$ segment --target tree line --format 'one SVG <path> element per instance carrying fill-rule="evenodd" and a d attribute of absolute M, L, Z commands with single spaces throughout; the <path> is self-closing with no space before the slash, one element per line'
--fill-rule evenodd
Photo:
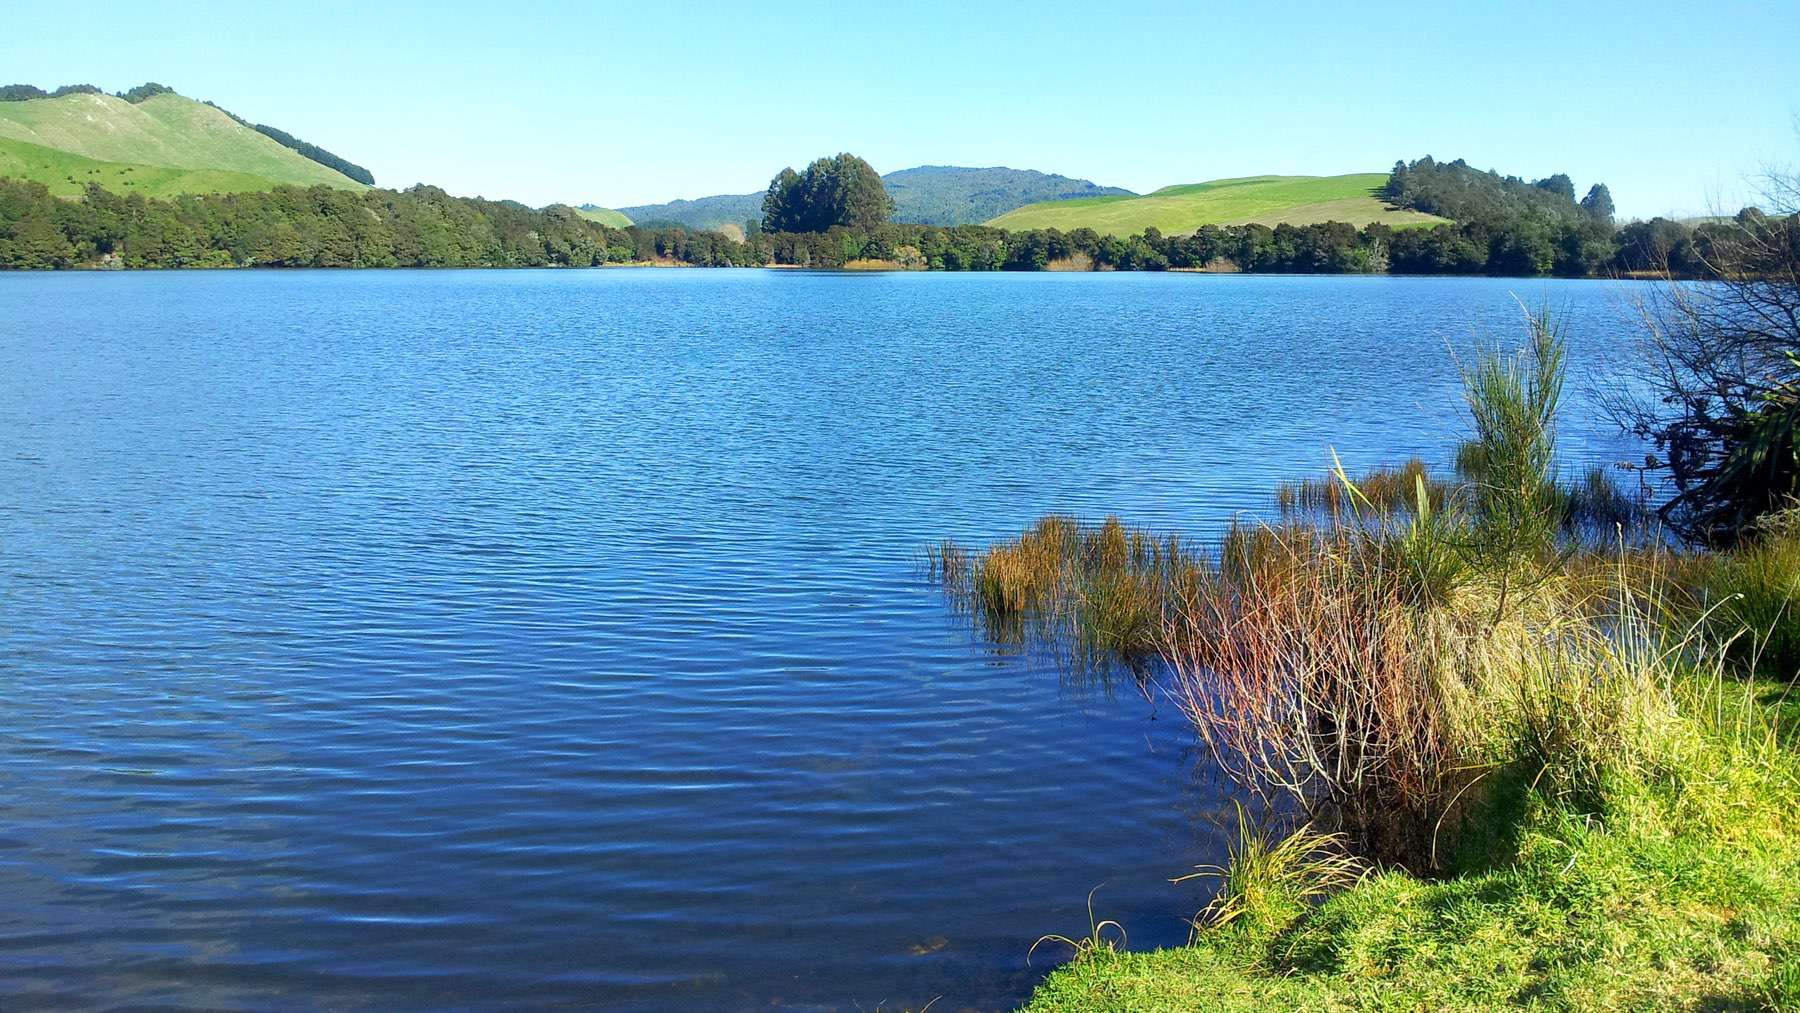
<path fill-rule="evenodd" d="M 670 227 L 617 229 L 590 222 L 563 204 L 535 210 L 514 202 L 454 197 L 433 186 L 355 193 L 324 187 L 279 187 L 267 192 L 184 196 L 163 200 L 118 195 L 92 185 L 81 200 L 60 200 L 38 183 L 0 179 L 0 268 L 53 269 L 84 267 L 535 267 L 657 262 L 705 266 L 887 267 L 928 270 L 1199 270 L 1271 273 L 1370 273 L 1588 276 L 1663 269 L 1690 276 L 1712 275 L 1745 230 L 1788 236 L 1800 231 L 1793 218 L 1768 217 L 1750 208 L 1733 219 L 1692 226 L 1660 219 L 1614 228 L 1599 215 L 1582 211 L 1560 185 L 1556 197 L 1577 208 L 1577 214 L 1502 213 L 1427 229 L 1348 224 L 1208 226 L 1190 234 L 1166 236 L 1153 228 L 1125 238 L 1089 229 L 1012 231 L 975 225 L 946 227 L 886 222 L 871 210 L 872 197 L 855 166 L 840 162 L 807 178 L 790 170 L 772 182 L 765 224 L 791 226 L 731 239 L 719 233 Z M 857 200 L 836 191 L 862 188 Z"/>
<path fill-rule="evenodd" d="M 73 94 L 108 94 L 99 87 L 86 83 L 60 86 L 50 91 L 28 84 L 18 84 L 0 85 L 0 101 L 28 101 L 47 98 L 58 98 Z M 146 83 L 113 95 L 136 105 L 156 95 L 175 92 L 171 87 L 154 82 Z"/>

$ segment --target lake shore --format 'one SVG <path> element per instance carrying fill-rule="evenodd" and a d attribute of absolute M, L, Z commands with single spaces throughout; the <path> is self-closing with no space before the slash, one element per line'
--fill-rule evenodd
<path fill-rule="evenodd" d="M 1446 1009 L 1547 1003 L 1558 1008 L 1796 1008 L 1800 998 L 1800 506 L 1770 514 L 1727 548 L 1671 544 L 1658 518 L 1598 470 L 1560 489 L 1548 456 L 1522 448 L 1552 444 L 1563 351 L 1547 312 L 1534 318 L 1532 343 L 1513 360 L 1488 351 L 1463 373 L 1475 433 L 1459 447 L 1455 478 L 1435 478 L 1423 462 L 1282 484 L 1279 522 L 1230 527 L 1213 553 L 1174 535 L 1048 516 L 1022 535 L 976 552 L 946 541 L 931 556 L 948 594 L 991 635 L 1041 642 L 1083 668 L 1123 663 L 1187 717 L 1200 741 L 1244 793 L 1229 860 L 1182 876 L 1217 888 L 1185 946 L 1130 953 L 1128 928 L 1091 897 L 1087 925 L 1039 941 L 1072 954 L 1033 994 L 1029 1013 L 1366 1008 Z M 1527 457 L 1541 470 L 1512 494 L 1487 476 L 1528 472 Z"/>

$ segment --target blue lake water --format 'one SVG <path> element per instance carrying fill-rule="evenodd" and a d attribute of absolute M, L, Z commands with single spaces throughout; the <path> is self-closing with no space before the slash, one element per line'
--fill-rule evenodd
<path fill-rule="evenodd" d="M 1057 954 L 1025 954 L 1041 933 L 1085 931 L 1087 894 L 1142 947 L 1180 943 L 1207 889 L 1167 879 L 1221 857 L 1231 803 L 1174 711 L 1131 689 L 1071 683 L 1051 658 L 982 641 L 918 568 L 927 541 L 1004 537 L 1052 509 L 1209 534 L 1234 513 L 1263 511 L 1278 478 L 1322 471 L 1334 446 L 1352 469 L 1417 454 L 1442 462 L 1460 428 L 1452 347 L 1522 334 L 1520 300 L 1564 314 L 1575 362 L 1564 447 L 1570 460 L 1615 461 L 1633 450 L 1581 408 L 1583 381 L 1629 336 L 1629 286 L 1595 282 L 1166 275 L 921 275 L 611 270 L 579 272 L 211 272 L 0 276 L 0 1005 L 392 1009 L 566 1004 L 625 1009 L 792 1009 L 1005 1008 L 1024 998 Z"/>

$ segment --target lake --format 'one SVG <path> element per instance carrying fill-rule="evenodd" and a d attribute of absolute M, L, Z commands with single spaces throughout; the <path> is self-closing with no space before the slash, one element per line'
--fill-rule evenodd
<path fill-rule="evenodd" d="M 1460 428 L 1454 347 L 1522 337 L 1521 302 L 1562 312 L 1573 347 L 1565 459 L 1609 462 L 1638 453 L 1583 407 L 1585 383 L 1630 334 L 1628 284 L 1518 280 L 1095 274 L 960 275 L 610 270 L 578 272 L 218 272 L 0 275 L 0 1005 L 395 1008 L 567 1004 L 606 1008 L 842 1010 L 1008 1008 L 1062 955 L 1035 938 L 1086 932 L 1086 896 L 1140 948 L 1181 943 L 1208 889 L 1167 880 L 1224 855 L 1232 801 L 1173 709 L 1126 686 L 1071 680 L 1047 654 L 984 641 L 920 568 L 921 548 L 941 537 L 985 544 L 1055 510 L 1211 535 L 1234 514 L 1266 512 L 1277 479 L 1323 471 L 1334 446 L 1352 470 L 1417 454 L 1443 463 Z"/>

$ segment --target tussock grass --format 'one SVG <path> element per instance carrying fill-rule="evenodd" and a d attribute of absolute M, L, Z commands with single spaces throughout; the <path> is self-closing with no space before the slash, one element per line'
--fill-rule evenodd
<path fill-rule="evenodd" d="M 1292 529 L 1263 547 L 1259 556 L 1231 569 L 1232 578 L 1203 586 L 1177 610 L 1170 636 L 1171 692 L 1220 766 L 1260 798 L 1285 794 L 1317 816 L 1328 806 L 1335 821 L 1357 833 L 1393 823 L 1397 809 L 1418 814 L 1407 825 L 1429 824 L 1429 800 L 1445 794 L 1444 775 L 1455 768 L 1434 701 L 1439 688 L 1411 617 L 1405 612 L 1399 571 L 1385 567 L 1357 529 L 1341 528 L 1328 533 Z"/>
<path fill-rule="evenodd" d="M 1220 888 L 1210 905 L 1194 919 L 1195 936 L 1243 920 L 1272 931 L 1284 928 L 1306 912 L 1316 900 L 1355 884 L 1369 869 L 1365 863 L 1348 853 L 1343 835 L 1322 833 L 1305 824 L 1282 837 L 1252 817 L 1237 804 L 1238 837 L 1225 866 L 1203 866 L 1172 881 L 1177 883 L 1198 879 L 1217 879 Z"/>
<path fill-rule="evenodd" d="M 1800 511 L 1788 511 L 1774 516 L 1739 551 L 1710 557 L 1696 569 L 1695 591 L 1703 605 L 1712 606 L 1711 616 L 1716 635 L 1729 641 L 1732 662 L 1789 681 L 1800 678 Z"/>

